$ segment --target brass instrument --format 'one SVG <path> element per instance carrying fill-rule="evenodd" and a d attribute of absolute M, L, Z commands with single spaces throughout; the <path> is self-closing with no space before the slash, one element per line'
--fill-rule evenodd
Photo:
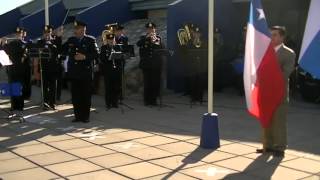
<path fill-rule="evenodd" d="M 184 27 L 178 30 L 177 33 L 178 39 L 181 46 L 184 46 L 188 44 L 188 43 L 191 39 L 191 35 L 189 26 L 187 24 L 185 25 L 184 26 Z"/>

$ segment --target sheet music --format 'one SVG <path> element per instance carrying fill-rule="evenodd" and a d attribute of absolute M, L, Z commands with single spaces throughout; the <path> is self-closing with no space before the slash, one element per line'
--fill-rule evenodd
<path fill-rule="evenodd" d="M 7 66 L 12 65 L 12 62 L 9 58 L 9 57 L 4 50 L 0 50 L 0 62 L 3 66 Z"/>

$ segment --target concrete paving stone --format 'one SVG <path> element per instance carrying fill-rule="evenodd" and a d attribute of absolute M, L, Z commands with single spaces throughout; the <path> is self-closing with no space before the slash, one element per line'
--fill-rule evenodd
<path fill-rule="evenodd" d="M 242 144 L 250 146 L 256 148 L 262 148 L 262 144 L 257 142 L 252 142 L 244 141 L 240 141 L 240 144 Z"/>
<path fill-rule="evenodd" d="M 125 152 L 125 153 L 130 155 L 144 160 L 148 160 L 162 158 L 170 156 L 174 155 L 173 154 L 169 152 L 156 148 L 152 147 L 147 148 L 141 149 L 130 151 Z"/>
<path fill-rule="evenodd" d="M 123 132 L 130 131 L 128 129 L 116 128 L 110 128 L 100 131 L 106 134 L 114 134 Z"/>
<path fill-rule="evenodd" d="M 148 148 L 150 147 L 136 142 L 131 141 L 128 141 L 124 142 L 116 143 L 104 145 L 103 146 L 109 149 L 111 149 L 117 152 L 125 152 L 141 150 L 142 149 Z"/>
<path fill-rule="evenodd" d="M 197 136 L 185 135 L 183 135 L 187 133 L 183 132 L 180 134 L 180 133 L 178 130 L 175 134 L 165 133 L 157 133 L 162 136 L 171 138 L 179 140 L 191 140 L 197 138 L 199 137 Z"/>
<path fill-rule="evenodd" d="M 30 162 L 22 158 L 14 158 L 16 159 L 3 160 L 1 161 L 0 166 L 0 174 L 1 174 L 17 171 L 37 167 L 37 165 Z M 0 175 L 1 178 L 2 175 Z"/>
<path fill-rule="evenodd" d="M 147 178 L 142 179 L 144 180 L 196 180 L 198 179 L 190 176 L 175 172 L 171 172 L 173 173 L 164 174 L 160 175 Z"/>
<path fill-rule="evenodd" d="M 298 158 L 300 159 L 296 159 L 289 161 L 288 161 L 281 163 L 281 165 L 289 168 L 293 168 L 294 169 L 303 171 L 315 174 L 320 173 L 320 162 L 318 161 L 302 158 Z"/>
<path fill-rule="evenodd" d="M 106 179 L 115 180 L 128 180 L 130 179 L 125 177 L 108 170 L 102 170 L 100 171 L 99 171 L 83 174 L 68 177 L 69 180 L 108 180 Z"/>
<path fill-rule="evenodd" d="M 320 174 L 319 176 L 317 175 L 314 175 L 300 179 L 303 180 L 320 180 Z"/>
<path fill-rule="evenodd" d="M 245 172 L 247 171 L 261 167 L 265 165 L 265 162 L 261 161 L 258 161 L 243 157 L 235 157 L 230 159 L 219 161 L 212 164 L 217 165 L 227 168 L 232 169 L 234 170 L 243 172 L 244 170 Z"/>
<path fill-rule="evenodd" d="M 172 143 L 178 141 L 178 140 L 173 139 L 164 137 L 162 136 L 152 136 L 150 137 L 142 138 L 133 140 L 136 142 L 137 142 L 150 146 L 154 146 L 166 144 Z"/>
<path fill-rule="evenodd" d="M 74 156 L 64 152 L 60 151 L 55 151 L 57 152 L 53 152 L 41 154 L 29 156 L 25 157 L 30 160 L 32 160 L 31 161 L 43 166 L 48 165 L 60 163 L 74 160 L 78 159 L 78 158 Z"/>
<path fill-rule="evenodd" d="M 37 139 L 39 141 L 48 143 L 49 142 L 63 141 L 65 140 L 74 139 L 74 137 L 63 134 L 49 134 L 47 135 Z"/>
<path fill-rule="evenodd" d="M 110 169 L 112 170 L 119 173 L 131 178 L 136 179 L 138 179 L 145 178 L 162 174 L 170 172 L 169 171 L 169 170 L 165 168 L 155 165 L 151 164 L 147 162 L 140 162 L 142 163 L 137 163 L 129 165 L 114 168 Z"/>
<path fill-rule="evenodd" d="M 237 172 L 226 168 L 225 168 L 212 165 L 202 165 L 204 166 L 199 166 L 187 169 L 181 171 L 179 172 L 185 174 L 201 179 L 223 179 L 230 174 L 233 174 Z"/>
<path fill-rule="evenodd" d="M 256 148 L 250 146 L 244 145 L 238 143 L 234 144 L 233 144 L 222 146 L 217 150 L 229 153 L 238 155 L 242 155 L 251 153 L 256 152 Z"/>
<path fill-rule="evenodd" d="M 222 179 L 227 180 L 255 180 L 264 179 L 259 177 L 258 177 L 254 175 L 244 173 L 240 172 L 236 172 L 238 173 L 229 174 Z"/>
<path fill-rule="evenodd" d="M 201 161 L 197 161 L 188 157 L 183 157 L 185 156 L 177 155 L 179 156 L 174 156 L 162 158 L 150 161 L 149 162 L 159 165 L 163 167 L 168 168 L 175 171 L 178 170 L 184 169 L 192 167 L 204 165 L 205 163 Z"/>
<path fill-rule="evenodd" d="M 109 135 L 105 135 L 97 136 L 97 138 L 81 138 L 83 139 L 94 144 L 99 145 L 104 145 L 116 143 L 120 142 L 124 142 L 128 140 L 126 140 L 121 138 L 116 136 L 117 135 L 111 134 Z"/>
<path fill-rule="evenodd" d="M 116 136 L 122 139 L 129 140 L 141 138 L 147 137 L 154 136 L 154 134 L 152 134 L 140 131 L 125 131 L 127 132 L 123 132 L 115 134 L 115 136 Z"/>
<path fill-rule="evenodd" d="M 14 149 L 12 151 L 22 156 L 29 156 L 39 154 L 47 153 L 51 152 L 58 151 L 58 150 L 45 144 L 37 144 L 35 145 L 25 146 Z"/>
<path fill-rule="evenodd" d="M 310 154 L 307 155 L 303 157 L 305 158 L 315 160 L 320 162 L 320 155 Z"/>
<path fill-rule="evenodd" d="M 98 157 L 91 158 L 87 159 L 89 161 L 104 167 L 107 168 L 111 168 L 126 165 L 136 163 L 141 161 L 141 160 L 125 154 L 121 153 L 117 153 L 115 154 L 111 154 Z"/>
<path fill-rule="evenodd" d="M 13 172 L 4 174 L 1 174 L 0 177 L 4 179 L 5 180 L 21 180 L 25 179 L 36 180 L 45 180 L 54 179 L 58 177 L 58 176 L 42 168 L 32 168 L 34 169 L 30 169 Z"/>
<path fill-rule="evenodd" d="M 285 154 L 284 158 L 281 159 L 281 162 L 284 162 L 289 161 L 295 159 L 299 158 L 298 157 L 290 155 L 291 154 Z M 243 156 L 251 159 L 256 159 L 262 155 L 258 153 L 253 153 L 249 154 Z M 272 154 L 267 153 L 264 155 L 263 156 L 267 156 L 266 157 L 268 156 L 271 160 L 271 158 L 276 158 L 278 157 L 273 157 Z"/>
<path fill-rule="evenodd" d="M 11 152 L 6 149 L 2 149 L 1 147 L 0 152 L 0 161 L 5 160 L 14 159 L 20 157 L 15 154 Z"/>
<path fill-rule="evenodd" d="M 217 150 L 213 151 L 214 150 L 209 150 L 201 148 L 200 148 L 196 150 L 196 151 L 184 154 L 182 155 L 184 156 L 198 161 L 202 161 L 207 163 L 211 163 L 234 157 L 235 157 L 235 155 L 228 153 L 222 152 Z"/>
<path fill-rule="evenodd" d="M 64 150 L 74 149 L 79 148 L 92 146 L 94 145 L 90 143 L 80 139 L 72 139 L 70 140 L 61 141 L 48 143 L 51 145 L 59 149 Z"/>
<path fill-rule="evenodd" d="M 46 166 L 45 167 L 53 172 L 54 172 L 62 176 L 68 176 L 80 174 L 99 170 L 103 168 L 91 163 L 84 160 L 76 160 L 74 161 L 73 161 L 62 163 Z"/>
<path fill-rule="evenodd" d="M 87 147 L 81 148 L 76 149 L 66 150 L 67 152 L 77 156 L 81 158 L 87 158 L 99 156 L 115 153 L 115 152 L 109 149 L 104 148 L 99 146 L 91 146 Z"/>
<path fill-rule="evenodd" d="M 4 141 L 2 145 L 8 148 L 15 148 L 27 146 L 36 145 L 38 145 L 42 143 L 37 141 L 26 137 L 20 136 L 21 137 L 14 138 L 9 141 L 5 142 Z M 1 145 L 1 141 L 0 143 Z"/>
<path fill-rule="evenodd" d="M 182 154 L 191 152 L 195 151 L 198 147 L 198 146 L 188 143 L 184 142 L 175 142 L 177 143 L 173 143 L 164 145 L 161 145 L 156 147 L 166 151 L 176 154 Z M 177 148 L 178 147 L 180 148 Z"/>
<path fill-rule="evenodd" d="M 312 175 L 301 171 L 294 170 L 290 168 L 288 168 L 281 166 L 264 166 L 266 167 L 256 169 L 246 173 L 251 174 L 252 174 L 261 178 L 268 179 L 299 179 L 310 176 Z"/>

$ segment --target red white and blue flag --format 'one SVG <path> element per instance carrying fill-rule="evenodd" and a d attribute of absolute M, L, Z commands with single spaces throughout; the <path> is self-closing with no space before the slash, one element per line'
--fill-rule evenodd
<path fill-rule="evenodd" d="M 271 43 L 271 34 L 268 27 L 263 9 L 260 0 L 252 0 L 251 3 L 249 20 L 247 28 L 246 43 L 245 52 L 244 83 L 247 107 L 250 114 L 251 114 L 259 120 L 263 128 L 269 127 L 273 114 L 284 98 L 285 92 L 285 84 L 281 70 L 277 58 L 274 47 Z"/>
<path fill-rule="evenodd" d="M 320 10 L 319 12 L 320 4 L 320 0 L 312 0 L 310 3 L 309 13 L 305 31 L 304 36 L 303 42 L 300 54 L 299 63 L 300 67 L 301 67 L 315 77 L 315 78 L 320 79 L 320 22 L 318 18 L 320 17 Z"/>

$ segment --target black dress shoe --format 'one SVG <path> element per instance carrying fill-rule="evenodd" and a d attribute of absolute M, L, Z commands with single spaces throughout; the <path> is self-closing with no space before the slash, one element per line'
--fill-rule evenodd
<path fill-rule="evenodd" d="M 88 119 L 84 120 L 81 121 L 84 123 L 89 123 L 91 121 Z"/>
<path fill-rule="evenodd" d="M 256 153 L 260 153 L 269 152 L 267 153 L 273 152 L 273 150 L 269 148 L 265 148 L 267 149 L 256 149 Z"/>
<path fill-rule="evenodd" d="M 70 122 L 76 123 L 74 122 L 80 122 L 80 120 L 78 119 L 74 119 Z"/>
<path fill-rule="evenodd" d="M 274 150 L 273 152 L 273 156 L 278 157 L 284 157 L 284 151 L 278 150 Z"/>

